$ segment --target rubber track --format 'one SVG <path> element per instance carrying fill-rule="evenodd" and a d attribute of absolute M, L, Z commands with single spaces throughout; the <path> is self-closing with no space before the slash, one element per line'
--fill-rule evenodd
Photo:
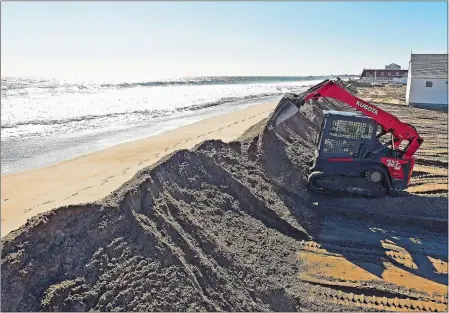
<path fill-rule="evenodd" d="M 311 188 L 312 191 L 318 193 L 334 196 L 343 197 L 348 197 L 367 198 L 369 199 L 383 197 L 387 195 L 388 194 L 386 190 L 384 194 L 376 196 L 370 196 L 364 195 L 357 193 L 353 193 L 346 191 L 336 191 L 331 189 L 320 187 L 318 187 L 322 189 L 320 190 L 319 190 Z"/>

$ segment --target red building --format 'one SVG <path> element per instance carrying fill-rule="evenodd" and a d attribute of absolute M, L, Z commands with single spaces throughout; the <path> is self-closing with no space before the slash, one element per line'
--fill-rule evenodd
<path fill-rule="evenodd" d="M 408 70 L 396 69 L 364 69 L 360 77 L 361 80 L 367 81 L 384 82 L 388 83 L 393 81 L 393 78 L 401 78 L 405 75 L 407 75 Z"/>

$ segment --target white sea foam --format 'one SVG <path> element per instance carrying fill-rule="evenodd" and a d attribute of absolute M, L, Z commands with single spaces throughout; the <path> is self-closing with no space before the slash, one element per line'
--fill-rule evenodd
<path fill-rule="evenodd" d="M 256 99 L 262 97 L 280 95 L 286 92 L 300 90 L 319 81 L 303 79 L 294 80 L 270 79 L 257 78 L 252 80 L 245 78 L 200 78 L 185 80 L 174 80 L 158 82 L 83 82 L 27 79 L 9 79 L 2 79 L 1 125 L 1 140 L 4 140 L 63 134 L 75 134 L 80 131 L 118 128 L 166 116 L 180 116 L 193 113 L 192 111 L 218 109 L 220 105 L 229 105 L 235 102 Z"/>

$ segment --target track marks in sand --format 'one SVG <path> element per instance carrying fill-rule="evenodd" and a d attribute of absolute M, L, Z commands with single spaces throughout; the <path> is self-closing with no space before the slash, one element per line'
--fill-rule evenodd
<path fill-rule="evenodd" d="M 32 208 L 23 209 L 22 212 L 25 213 L 30 211 L 33 210 L 33 209 L 43 205 L 49 204 L 55 202 L 55 200 L 48 200 L 48 201 L 41 203 L 31 207 Z"/>
<path fill-rule="evenodd" d="M 441 168 L 448 168 L 448 166 L 447 157 L 445 161 L 439 158 L 436 158 L 426 157 L 423 159 L 418 157 L 416 160 L 416 164 L 419 165 L 429 166 L 433 166 Z"/>
<path fill-rule="evenodd" d="M 116 177 L 113 175 L 112 176 L 108 176 L 108 177 L 100 181 L 100 185 L 103 185 L 109 182 L 109 179 Z"/>
<path fill-rule="evenodd" d="M 424 184 L 447 184 L 448 182 L 448 177 L 443 177 L 439 176 L 429 175 L 430 176 L 418 177 L 410 181 L 409 187 L 411 187 Z"/>
<path fill-rule="evenodd" d="M 252 119 L 260 115 L 269 113 L 273 111 L 273 109 L 268 109 L 270 110 L 264 111 L 259 113 L 243 119 L 239 121 L 236 121 L 225 126 L 220 127 L 216 129 L 213 129 L 207 132 L 197 135 L 196 138 L 201 138 L 219 131 L 223 130 L 232 126 L 246 121 L 250 119 Z M 190 141 L 194 139 L 194 137 L 190 137 L 182 141 L 176 143 L 172 146 L 170 147 L 166 147 L 164 150 L 166 153 L 174 149 L 183 143 Z M 149 159 L 144 160 L 142 161 L 137 165 L 139 166 L 149 161 Z M 156 158 L 160 156 L 160 153 L 158 153 L 154 155 Z"/>
<path fill-rule="evenodd" d="M 63 199 L 66 200 L 67 200 L 73 197 L 77 196 L 84 191 L 85 191 L 92 188 L 94 186 L 87 186 L 87 187 L 77 190 L 78 191 L 69 196 Z"/>
<path fill-rule="evenodd" d="M 199 138 L 208 134 L 223 130 L 232 126 L 249 120 L 255 118 L 260 115 L 269 113 L 273 111 L 275 109 L 269 109 L 271 110 L 264 111 L 259 113 L 243 119 L 239 121 L 236 121 L 225 126 L 223 126 L 217 129 L 209 131 L 208 133 L 202 134 L 196 137 Z"/>
<path fill-rule="evenodd" d="M 73 193 L 72 195 L 65 198 L 63 199 L 66 200 L 78 195 L 80 193 L 75 192 L 77 193 Z"/>
<path fill-rule="evenodd" d="M 135 167 L 137 171 L 140 167 L 149 165 L 150 161 L 156 162 L 159 158 L 166 154 L 175 150 L 184 143 L 188 142 L 192 140 L 197 139 L 204 137 L 207 138 L 207 136 L 220 131 L 224 130 L 240 123 L 246 122 L 259 116 L 264 114 L 268 114 L 274 110 L 269 108 L 269 110 L 258 113 L 246 118 L 236 121 L 225 126 L 222 126 L 215 129 L 212 129 L 204 133 L 200 134 L 195 137 L 189 137 L 184 140 L 177 142 L 170 147 L 165 147 L 163 152 L 158 152 L 153 155 L 154 159 L 150 158 L 145 159 L 137 163 L 137 166 L 130 166 L 120 170 L 119 172 L 109 176 L 99 181 L 99 185 L 103 186 L 111 182 L 112 178 L 129 174 L 129 172 Z M 88 186 L 88 187 L 78 190 L 74 193 L 65 197 L 64 200 L 68 200 L 72 198 L 80 195 L 84 191 L 89 189 L 94 186 Z M 124 164 L 123 159 L 120 164 Z M 7 202 L 7 199 L 3 200 Z"/>
<path fill-rule="evenodd" d="M 391 296 L 383 296 L 369 295 L 369 292 L 361 293 L 357 293 L 357 290 L 346 288 L 344 292 L 341 288 L 336 288 L 331 285 L 324 286 L 318 283 L 310 281 L 305 281 L 311 284 L 310 293 L 312 297 L 313 295 L 323 297 L 330 303 L 345 306 L 351 308 L 370 309 L 386 311 L 402 312 L 406 311 L 429 312 L 443 312 L 447 311 L 447 303 L 443 303 L 440 299 L 442 298 L 435 295 L 434 299 L 425 300 L 418 298 L 403 298 Z"/>
<path fill-rule="evenodd" d="M 298 255 L 304 267 L 299 277 L 302 282 L 311 284 L 309 296 L 322 298 L 329 303 L 343 305 L 354 308 L 356 307 L 364 309 L 371 308 L 390 311 L 428 311 L 432 312 L 439 311 L 447 311 L 447 299 L 446 286 L 428 280 L 387 262 L 380 278 L 363 268 L 358 262 L 354 263 L 342 255 L 327 252 L 320 244 L 310 241 L 301 243 L 301 251 Z"/>
<path fill-rule="evenodd" d="M 146 159 L 138 163 L 138 167 L 139 166 L 149 161 L 151 159 Z"/>
<path fill-rule="evenodd" d="M 298 257 L 302 266 L 299 277 L 302 282 L 310 284 L 310 298 L 327 303 L 345 306 L 351 311 L 359 311 L 368 309 L 392 311 L 416 311 L 445 312 L 448 308 L 447 279 L 447 235 L 429 233 L 433 231 L 424 225 L 407 230 L 402 222 L 400 227 L 393 225 L 389 226 L 372 222 L 357 222 L 347 218 L 335 218 L 328 216 L 322 226 L 323 232 L 313 241 L 300 241 Z M 435 177 L 428 174 L 417 173 L 419 177 Z"/>
<path fill-rule="evenodd" d="M 423 195 L 426 194 L 438 194 L 447 193 L 448 189 L 448 175 L 447 168 L 442 167 L 433 165 L 428 166 L 417 165 L 410 181 L 407 191 L 411 193 Z"/>
<path fill-rule="evenodd" d="M 448 170 L 449 169 L 436 166 L 422 165 L 418 165 L 420 164 L 414 166 L 414 172 L 416 171 L 420 172 L 424 174 L 434 174 L 442 176 L 447 176 L 448 174 Z"/>
<path fill-rule="evenodd" d="M 407 190 L 408 192 L 413 193 L 419 194 L 424 193 L 433 193 L 431 194 L 440 193 L 447 193 L 448 191 L 448 186 L 447 182 L 445 183 L 430 183 L 422 185 L 410 187 Z"/>

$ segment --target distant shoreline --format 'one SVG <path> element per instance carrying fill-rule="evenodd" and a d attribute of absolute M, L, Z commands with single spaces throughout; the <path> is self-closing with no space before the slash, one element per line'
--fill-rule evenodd
<path fill-rule="evenodd" d="M 256 104 L 270 102 L 280 96 L 259 99 L 255 99 L 233 103 L 228 106 L 221 106 L 213 110 L 173 118 L 169 116 L 159 120 L 138 124 L 132 127 L 127 128 L 96 133 L 92 129 L 92 132 L 77 137 L 69 136 L 56 136 L 49 138 L 36 138 L 2 141 L 2 171 L 1 175 L 15 174 L 37 169 L 43 168 L 54 165 L 60 162 L 66 161 L 118 145 L 147 138 L 194 123 L 199 122 L 205 119 L 231 112 Z"/>

